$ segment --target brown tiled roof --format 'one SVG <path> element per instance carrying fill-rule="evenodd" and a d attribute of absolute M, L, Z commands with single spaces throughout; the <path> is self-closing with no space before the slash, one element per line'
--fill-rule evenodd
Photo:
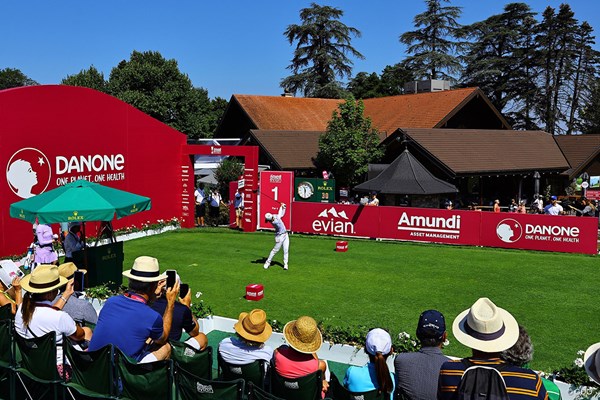
<path fill-rule="evenodd" d="M 538 170 L 543 171 L 553 170 L 562 171 L 570 167 L 551 134 L 541 131 L 486 130 L 472 129 L 421 129 L 405 128 L 400 131 L 406 133 L 415 144 L 455 174 L 476 174 L 517 172 Z"/>
<path fill-rule="evenodd" d="M 250 134 L 256 141 L 278 165 L 280 169 L 312 169 L 314 166 L 312 159 L 317 155 L 319 138 L 324 132 L 322 131 L 283 131 L 251 130 Z"/>
<path fill-rule="evenodd" d="M 571 178 L 582 170 L 600 151 L 600 134 L 587 134 L 585 135 L 566 135 L 554 136 L 554 138 L 571 167 L 565 174 L 568 174 Z"/>
<path fill-rule="evenodd" d="M 380 130 L 382 140 L 400 127 L 433 128 L 441 126 L 474 96 L 484 94 L 477 88 L 467 88 L 440 92 L 411 94 L 369 99 L 364 99 L 365 115 L 371 118 L 373 126 Z M 325 131 L 332 114 L 343 100 L 333 99 L 300 98 L 290 97 L 241 95 L 237 94 L 233 96 L 253 122 L 256 128 L 261 130 L 308 131 Z"/>

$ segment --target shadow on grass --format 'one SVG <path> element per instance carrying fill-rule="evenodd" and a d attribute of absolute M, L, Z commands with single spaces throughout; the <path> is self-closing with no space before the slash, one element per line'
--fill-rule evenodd
<path fill-rule="evenodd" d="M 267 260 L 266 256 L 252 261 L 251 262 L 251 263 L 264 265 L 264 264 Z M 277 261 L 272 261 L 270 265 L 271 267 L 274 266 L 278 266 L 282 268 L 283 268 L 283 264 L 281 262 Z"/>

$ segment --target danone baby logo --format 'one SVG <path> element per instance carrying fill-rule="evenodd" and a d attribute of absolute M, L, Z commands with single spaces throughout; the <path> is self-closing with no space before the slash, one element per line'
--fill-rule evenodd
<path fill-rule="evenodd" d="M 523 233 L 523 229 L 520 223 L 513 219 L 509 218 L 503 220 L 499 222 L 496 228 L 496 233 L 499 239 L 506 243 L 513 243 L 519 240 Z"/>
<path fill-rule="evenodd" d="M 23 148 L 14 153 L 7 163 L 6 174 L 7 181 L 10 188 L 16 195 L 24 199 L 31 197 L 44 192 L 47 188 L 49 184 L 51 175 L 51 168 L 48 158 L 39 150 L 35 148 Z"/>

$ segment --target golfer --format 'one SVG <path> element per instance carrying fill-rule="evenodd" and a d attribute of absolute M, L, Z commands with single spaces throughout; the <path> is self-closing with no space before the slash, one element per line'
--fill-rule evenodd
<path fill-rule="evenodd" d="M 283 245 L 284 259 L 284 270 L 288 270 L 289 237 L 285 226 L 281 218 L 285 215 L 286 205 L 282 202 L 277 216 L 270 213 L 265 213 L 265 221 L 271 223 L 275 229 L 275 245 L 271 251 L 269 256 L 264 265 L 264 269 L 268 269 L 274 256 L 280 249 Z"/>

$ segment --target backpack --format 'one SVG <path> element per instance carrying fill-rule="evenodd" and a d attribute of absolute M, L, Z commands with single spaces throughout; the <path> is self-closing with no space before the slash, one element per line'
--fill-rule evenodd
<path fill-rule="evenodd" d="M 509 400 L 509 396 L 507 392 L 505 381 L 500 372 L 504 368 L 506 364 L 502 364 L 495 367 L 491 366 L 477 365 L 473 364 L 469 359 L 461 359 L 466 368 L 454 396 L 454 400 Z"/>

